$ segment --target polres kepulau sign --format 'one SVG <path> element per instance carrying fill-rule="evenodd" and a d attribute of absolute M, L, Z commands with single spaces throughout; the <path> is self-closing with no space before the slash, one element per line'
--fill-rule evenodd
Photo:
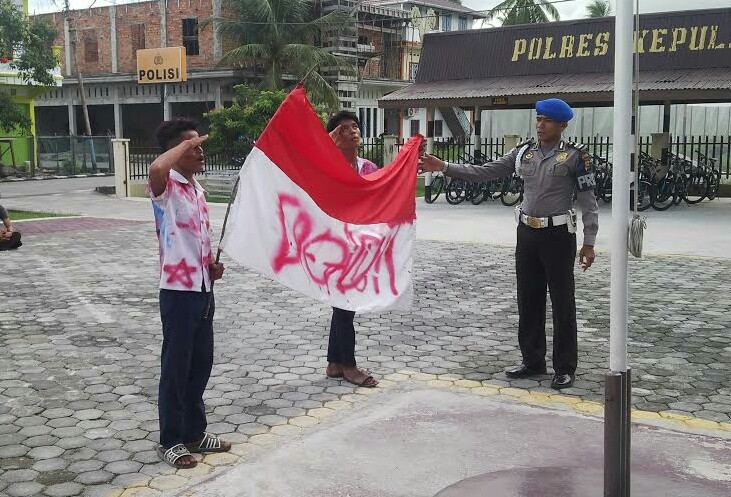
<path fill-rule="evenodd" d="M 180 82 L 187 81 L 187 75 L 186 52 L 184 47 L 166 47 L 168 48 L 144 49 L 137 51 L 137 75 L 139 84 L 166 83 Z"/>
<path fill-rule="evenodd" d="M 481 79 L 510 76 L 580 73 L 612 73 L 614 64 L 614 17 L 523 25 L 449 33 L 427 34 L 424 41 L 417 82 L 426 82 L 456 79 Z M 640 28 L 635 34 L 635 49 L 639 54 L 641 70 L 648 71 L 731 67 L 731 9 L 720 9 L 646 14 L 640 15 Z"/>

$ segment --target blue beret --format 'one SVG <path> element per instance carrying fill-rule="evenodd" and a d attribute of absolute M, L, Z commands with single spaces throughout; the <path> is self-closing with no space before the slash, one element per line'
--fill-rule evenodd
<path fill-rule="evenodd" d="M 558 122 L 569 122 L 573 117 L 573 112 L 570 106 L 564 100 L 554 98 L 538 101 L 536 104 L 536 111 L 538 115 L 542 115 Z"/>

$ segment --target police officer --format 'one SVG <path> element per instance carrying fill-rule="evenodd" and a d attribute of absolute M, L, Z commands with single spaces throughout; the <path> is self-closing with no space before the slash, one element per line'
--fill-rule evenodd
<path fill-rule="evenodd" d="M 585 272 L 594 262 L 594 245 L 598 227 L 598 208 L 594 192 L 594 179 L 590 156 L 579 146 L 562 139 L 562 133 L 573 116 L 571 106 L 559 99 L 552 98 L 537 102 L 536 128 L 538 140 L 523 143 L 498 160 L 480 166 L 447 163 L 431 155 L 423 156 L 420 171 L 440 171 L 449 176 L 477 182 L 484 182 L 518 173 L 524 180 L 523 203 L 516 209 L 517 231 L 516 264 L 519 322 L 519 342 L 523 359 L 522 364 L 505 370 L 508 378 L 526 378 L 546 374 L 546 342 L 545 329 L 547 288 L 550 293 L 553 311 L 554 339 L 552 389 L 568 388 L 573 385 L 577 363 L 577 332 L 575 298 L 574 265 L 576 254 L 576 215 L 572 207 L 573 193 L 582 211 L 583 243 L 579 253 L 579 263 Z"/>

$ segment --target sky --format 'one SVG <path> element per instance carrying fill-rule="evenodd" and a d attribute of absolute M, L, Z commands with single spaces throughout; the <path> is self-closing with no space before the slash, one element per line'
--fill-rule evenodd
<path fill-rule="evenodd" d="M 688 10 L 688 0 L 640 0 L 640 12 L 654 12 Z M 555 5 L 561 16 L 561 20 L 581 19 L 585 17 L 586 7 L 591 0 L 567 0 Z M 30 13 L 36 13 L 58 11 L 63 7 L 63 0 L 29 0 L 29 7 Z M 116 2 L 117 4 L 128 3 L 134 0 L 69 0 L 72 9 L 78 9 L 87 8 L 91 6 L 105 6 Z M 729 0 L 697 0 L 692 3 L 694 10 L 703 9 L 729 7 Z M 463 0 L 463 5 L 476 10 L 488 10 L 501 2 L 501 0 Z"/>

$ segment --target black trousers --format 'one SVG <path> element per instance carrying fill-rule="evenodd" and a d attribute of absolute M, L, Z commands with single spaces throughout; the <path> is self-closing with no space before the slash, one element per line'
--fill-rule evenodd
<path fill-rule="evenodd" d="M 213 329 L 212 324 L 215 307 L 212 293 L 167 290 L 163 289 L 160 292 L 160 308 L 163 331 L 163 338 L 158 406 L 160 430 L 160 442 L 163 447 L 168 448 L 180 443 L 190 443 L 201 438 L 207 426 L 203 394 L 210 376 L 213 362 Z M 211 306 L 207 320 L 203 318 L 204 308 L 209 294 L 211 298 Z"/>
<path fill-rule="evenodd" d="M 519 342 L 524 364 L 532 369 L 545 369 L 546 339 L 545 329 L 546 313 L 546 290 L 550 292 L 553 311 L 553 367 L 556 374 L 574 374 L 577 366 L 577 333 L 575 295 L 574 268 L 576 253 L 576 235 L 568 233 L 567 226 L 561 226 L 535 229 L 520 223 L 517 230 L 516 264 L 519 320 Z"/>
<path fill-rule="evenodd" d="M 346 366 L 356 366 L 355 353 L 355 335 L 354 322 L 355 312 L 337 308 L 333 308 L 330 331 L 327 360 L 329 362 L 342 364 Z"/>

